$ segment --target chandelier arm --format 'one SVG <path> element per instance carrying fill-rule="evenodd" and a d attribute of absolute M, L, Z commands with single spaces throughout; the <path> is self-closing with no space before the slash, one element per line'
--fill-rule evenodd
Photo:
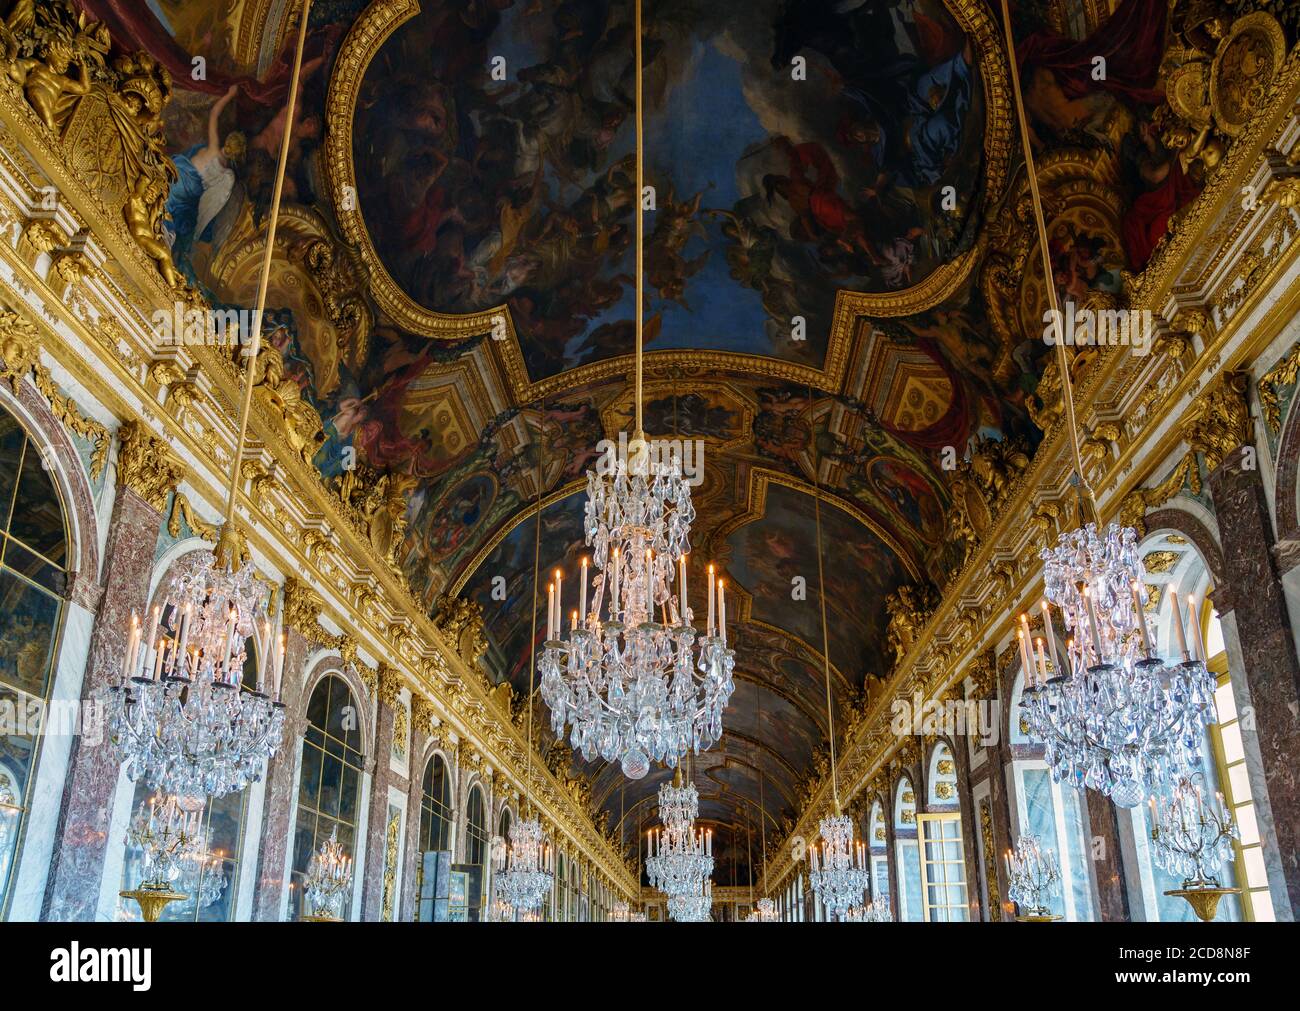
<path fill-rule="evenodd" d="M 1065 418 L 1070 437 L 1074 468 L 1079 484 L 1081 502 L 1090 507 L 1092 517 L 1097 514 L 1092 489 L 1088 484 L 1084 473 L 1068 358 L 1065 347 L 1058 293 L 1054 280 L 1044 212 L 1026 116 L 1009 10 L 1008 0 L 1001 0 L 1001 6 L 1010 71 L 1024 157 L 1035 217 L 1047 295 L 1053 315 Z"/>
<path fill-rule="evenodd" d="M 303 0 L 299 30 L 290 82 L 284 131 L 276 171 L 265 249 L 261 266 L 249 349 L 234 452 L 232 459 L 225 514 L 225 525 L 218 550 L 225 553 L 225 562 L 236 568 L 240 563 L 240 552 L 234 541 L 234 518 L 242 458 L 245 447 L 257 359 L 261 348 L 262 327 L 282 195 L 299 86 L 302 61 L 312 0 Z"/>

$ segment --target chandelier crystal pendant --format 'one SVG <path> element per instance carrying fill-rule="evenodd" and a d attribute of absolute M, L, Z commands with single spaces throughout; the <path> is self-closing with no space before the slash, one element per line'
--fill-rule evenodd
<path fill-rule="evenodd" d="M 711 912 L 713 901 L 711 879 L 705 878 L 696 883 L 692 892 L 670 896 L 667 903 L 668 915 L 676 922 L 708 922 L 712 919 Z"/>
<path fill-rule="evenodd" d="M 509 832 L 510 842 L 506 865 L 496 876 L 496 887 L 499 898 L 508 904 L 515 912 L 526 914 L 539 910 L 544 899 L 551 889 L 554 877 L 553 854 L 545 839 L 540 821 L 536 816 L 512 822 Z"/>
<path fill-rule="evenodd" d="M 830 915 L 840 918 L 853 906 L 861 903 L 869 882 L 865 846 L 860 842 L 854 842 L 853 820 L 837 810 L 836 814 L 822 818 L 819 825 L 821 840 L 820 847 L 815 846 L 809 849 L 809 875 L 812 888 Z"/>
<path fill-rule="evenodd" d="M 353 873 L 353 862 L 337 838 L 337 825 L 329 838 L 323 841 L 318 850 L 310 859 L 303 887 L 303 893 L 312 912 L 303 916 L 304 920 L 323 922 L 341 921 L 345 898 L 352 885 Z"/>
<path fill-rule="evenodd" d="M 660 812 L 663 828 L 650 832 L 649 851 L 646 866 L 650 884 L 665 893 L 671 901 L 674 897 L 701 897 L 704 893 L 704 884 L 709 881 L 714 865 L 712 853 L 712 831 L 695 830 L 694 821 L 698 814 L 698 792 L 693 784 L 683 784 L 680 768 L 675 771 L 673 783 L 662 785 L 659 792 Z"/>
<path fill-rule="evenodd" d="M 561 738 L 568 725 L 570 743 L 588 760 L 618 761 L 626 778 L 641 779 L 655 761 L 674 766 L 683 755 L 709 748 L 722 734 L 722 714 L 734 689 L 734 653 L 726 646 L 725 591 L 709 569 L 709 621 L 699 643 L 685 587 L 690 531 L 695 515 L 679 452 L 652 452 L 643 428 L 644 248 L 642 201 L 636 200 L 635 428 L 630 444 L 620 434 L 620 453 L 608 452 L 588 475 L 585 540 L 592 549 L 593 597 L 588 601 L 588 560 L 582 560 L 579 606 L 572 610 L 567 638 L 564 633 L 563 580 L 559 571 L 549 589 L 547 636 L 537 664 L 542 698 L 550 708 L 552 729 Z M 644 192 L 641 1 L 635 0 L 635 72 L 636 194 Z"/>
<path fill-rule="evenodd" d="M 1061 875 L 1056 854 L 1051 848 L 1043 849 L 1037 837 L 1030 835 L 1021 835 L 1013 851 L 1007 851 L 1004 860 L 1008 884 L 1008 897 L 1020 907 L 1022 919 L 1031 920 L 1060 919 L 1050 910 L 1049 901 L 1060 894 Z"/>
<path fill-rule="evenodd" d="M 1062 314 L 1017 63 L 1011 61 L 1010 72 L 1044 276 L 1060 380 L 1062 413 L 1073 456 L 1073 479 L 1079 498 L 1079 526 L 1061 535 L 1056 546 L 1042 551 L 1046 600 L 1043 605 L 1047 649 L 1040 639 L 1034 652 L 1025 615 L 1021 617 L 1020 648 L 1025 677 L 1024 708 L 1030 737 L 1043 742 L 1053 779 L 1098 790 L 1122 807 L 1138 806 L 1145 793 L 1188 767 L 1213 716 L 1214 678 L 1206 671 L 1204 649 L 1195 657 L 1188 651 L 1176 595 L 1173 607 L 1182 660 L 1167 664 L 1154 655 L 1144 615 L 1145 591 L 1135 529 L 1112 524 L 1099 528 L 1092 494 L 1086 483 Z M 1057 656 L 1050 603 L 1061 609 L 1069 638 L 1062 670 L 1054 668 Z M 1008 1 L 1002 0 L 1002 19 L 1008 51 L 1015 51 Z M 1190 618 L 1199 639 L 1199 620 L 1193 608 Z"/>
<path fill-rule="evenodd" d="M 1056 547 L 1042 552 L 1046 598 L 1042 603 L 1045 638 L 1030 639 L 1027 616 L 1022 615 L 1019 639 L 1026 684 L 1021 700 L 1030 737 L 1044 743 L 1044 756 L 1055 780 L 1095 789 L 1127 809 L 1139 804 L 1147 793 L 1196 767 L 1206 728 L 1215 721 L 1215 677 L 1207 668 L 1195 598 L 1187 598 L 1187 618 L 1192 630 L 1190 646 L 1178 593 L 1169 591 L 1180 658 L 1167 662 L 1155 654 L 1144 611 L 1146 595 L 1143 566 L 1137 551 L 1136 531 L 1112 523 L 1102 529 L 1089 525 L 1062 535 Z M 1059 607 L 1069 636 L 1063 653 L 1057 651 L 1052 605 Z M 1066 669 L 1057 672 L 1057 656 Z"/>
<path fill-rule="evenodd" d="M 196 554 L 165 590 L 165 602 L 154 608 L 143 636 L 138 616 L 133 612 L 118 677 L 96 692 L 106 709 L 112 741 L 132 778 L 142 777 L 158 789 L 195 796 L 206 794 L 216 797 L 238 790 L 260 777 L 262 764 L 278 750 L 283 736 L 284 708 L 278 697 L 284 657 L 284 638 L 273 638 L 266 617 L 266 592 L 243 562 L 247 548 L 235 515 L 267 295 L 311 2 L 303 0 L 285 119 L 249 342 L 242 352 L 247 361 L 222 526 L 215 552 Z M 253 692 L 242 689 L 246 639 L 256 633 L 260 635 L 262 670 L 274 670 L 274 700 L 266 692 L 265 676 Z M 176 634 L 158 636 L 162 622 L 170 622 Z"/>

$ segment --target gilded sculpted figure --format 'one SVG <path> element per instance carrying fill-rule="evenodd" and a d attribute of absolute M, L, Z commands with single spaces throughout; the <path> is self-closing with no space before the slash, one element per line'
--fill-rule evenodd
<path fill-rule="evenodd" d="M 160 184 L 147 173 L 140 173 L 122 210 L 130 234 L 146 255 L 155 261 L 167 285 L 173 289 L 184 287 L 184 280 L 175 268 L 169 247 L 159 236 L 165 194 Z"/>
<path fill-rule="evenodd" d="M 8 68 L 9 77 L 22 88 L 28 102 L 51 132 L 59 133 L 59 116 L 61 101 L 65 95 L 77 97 L 89 94 L 92 86 L 86 61 L 78 61 L 78 75 L 76 79 L 70 78 L 68 72 L 75 56 L 72 45 L 63 39 L 53 39 L 47 47 L 45 59 L 20 58 L 13 61 Z"/>

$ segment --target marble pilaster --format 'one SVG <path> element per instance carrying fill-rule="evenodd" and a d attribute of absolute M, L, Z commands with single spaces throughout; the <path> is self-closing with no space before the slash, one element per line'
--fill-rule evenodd
<path fill-rule="evenodd" d="M 1253 710 L 1254 725 L 1266 781 L 1267 798 L 1276 835 L 1275 846 L 1285 884 L 1286 896 L 1274 896 L 1274 904 L 1289 901 L 1291 917 L 1300 918 L 1300 780 L 1293 757 L 1300 753 L 1300 664 L 1273 548 L 1272 527 L 1259 471 L 1242 466 L 1249 457 L 1230 452 L 1210 475 L 1209 485 L 1221 533 L 1226 593 L 1214 592 L 1221 615 L 1230 610 L 1234 618 Z"/>
<path fill-rule="evenodd" d="M 279 921 L 283 902 L 287 849 L 290 844 L 295 801 L 295 776 L 301 733 L 304 728 L 306 700 L 303 696 L 308 661 L 313 645 L 298 628 L 291 625 L 285 628 L 285 659 L 281 695 L 288 707 L 283 746 L 268 763 L 267 770 L 252 917 L 256 921 Z"/>
<path fill-rule="evenodd" d="M 63 921 L 91 920 L 94 916 L 107 845 L 112 803 L 120 767 L 116 750 L 104 737 L 93 744 L 79 736 L 72 747 L 46 889 L 43 919 Z M 104 588 L 91 637 L 87 669 L 82 685 L 82 699 L 109 683 L 120 668 L 132 611 L 143 616 L 147 609 L 154 550 L 163 521 L 161 508 L 124 484 L 117 489 L 105 547 Z"/>
<path fill-rule="evenodd" d="M 402 683 L 399 672 L 386 665 L 381 665 L 378 678 L 374 756 L 375 763 L 365 844 L 364 879 L 362 889 L 362 921 L 378 921 L 382 918 L 383 886 L 386 859 L 389 789 L 392 785 L 405 793 L 408 781 L 393 770 L 391 760 L 393 745 L 396 707 L 401 704 L 399 699 Z"/>
<path fill-rule="evenodd" d="M 1128 922 L 1132 919 L 1127 889 L 1118 810 L 1106 796 L 1091 790 L 1086 790 L 1083 797 L 1091 848 L 1091 859 L 1098 903 L 1097 918 L 1103 922 Z"/>

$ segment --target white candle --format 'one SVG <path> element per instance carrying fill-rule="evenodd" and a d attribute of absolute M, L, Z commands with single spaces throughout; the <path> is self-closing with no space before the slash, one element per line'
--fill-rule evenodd
<path fill-rule="evenodd" d="M 578 626 L 578 617 L 579 613 L 576 609 L 571 612 L 571 631 L 576 631 Z"/>
<path fill-rule="evenodd" d="M 159 621 L 161 611 L 160 606 L 155 606 L 152 610 L 148 629 L 143 641 L 151 645 L 154 641 Z"/>
<path fill-rule="evenodd" d="M 587 611 L 588 562 L 588 559 L 584 556 L 582 560 L 581 567 L 580 605 L 579 612 L 585 622 Z"/>
<path fill-rule="evenodd" d="M 681 621 L 683 625 L 687 624 L 687 558 L 684 554 L 679 560 L 681 585 L 680 586 L 680 603 Z"/>
<path fill-rule="evenodd" d="M 1038 665 L 1039 673 L 1044 684 L 1048 678 L 1047 663 L 1047 659 L 1043 637 L 1038 637 L 1036 643 L 1038 658 Z"/>
<path fill-rule="evenodd" d="M 1153 653 L 1149 633 L 1144 611 L 1141 603 L 1140 586 L 1139 582 L 1135 580 L 1132 585 L 1132 591 L 1135 616 L 1140 628 L 1144 654 L 1149 658 Z"/>
<path fill-rule="evenodd" d="M 139 647 L 141 631 L 137 615 L 133 610 L 131 620 L 131 625 L 129 633 L 124 666 L 124 678 L 130 678 L 134 676 L 134 666 Z"/>
<path fill-rule="evenodd" d="M 188 676 L 185 661 L 191 622 L 192 604 L 187 602 L 181 617 L 179 642 L 176 653 L 176 662 L 179 667 L 180 676 Z"/>
<path fill-rule="evenodd" d="M 1190 659 L 1187 646 L 1182 616 L 1176 591 L 1170 590 L 1170 597 L 1174 623 L 1174 628 L 1179 651 L 1184 663 Z"/>
<path fill-rule="evenodd" d="M 1083 593 L 1088 615 L 1094 654 L 1094 663 L 1102 663 L 1102 654 L 1098 623 L 1094 601 L 1088 587 L 1084 586 Z"/>
<path fill-rule="evenodd" d="M 562 571 L 558 567 L 555 571 L 556 603 L 555 610 L 557 632 L 562 633 L 562 582 L 563 578 Z"/>
<path fill-rule="evenodd" d="M 1045 599 L 1041 601 L 1042 616 L 1047 639 L 1048 649 L 1048 654 L 1052 659 L 1054 663 L 1060 662 L 1057 659 L 1057 644 L 1055 639 L 1054 628 L 1049 602 Z"/>
<path fill-rule="evenodd" d="M 610 602 L 610 620 L 618 620 L 621 558 L 620 549 L 615 547 L 613 557 L 612 592 Z"/>
<path fill-rule="evenodd" d="M 706 635 L 711 637 L 714 633 L 715 607 L 715 596 L 714 567 L 711 563 L 708 567 L 708 591 Z"/>
<path fill-rule="evenodd" d="M 285 657 L 286 643 L 286 636 L 282 633 L 279 638 L 276 650 L 276 655 L 274 671 L 274 684 L 275 696 L 277 700 L 280 698 L 282 681 L 282 676 Z"/>
<path fill-rule="evenodd" d="M 159 638 L 155 652 L 153 675 L 153 679 L 158 680 L 161 674 L 164 656 L 163 649 L 163 640 Z"/>
<path fill-rule="evenodd" d="M 1027 637 L 1024 630 L 1020 628 L 1017 632 L 1019 650 L 1026 687 L 1033 687 L 1034 683 L 1034 674 L 1032 665 L 1030 661 L 1026 644 Z"/>
<path fill-rule="evenodd" d="M 554 607 L 554 587 L 552 583 L 548 583 L 547 590 L 546 640 L 550 641 L 554 639 L 554 627 L 553 623 Z"/>
<path fill-rule="evenodd" d="M 1189 622 L 1193 632 L 1193 640 L 1196 650 L 1195 659 L 1203 663 L 1208 662 L 1196 600 L 1194 596 L 1188 595 Z"/>
<path fill-rule="evenodd" d="M 718 579 L 719 634 L 722 644 L 726 646 L 726 619 L 725 588 L 723 579 Z"/>

